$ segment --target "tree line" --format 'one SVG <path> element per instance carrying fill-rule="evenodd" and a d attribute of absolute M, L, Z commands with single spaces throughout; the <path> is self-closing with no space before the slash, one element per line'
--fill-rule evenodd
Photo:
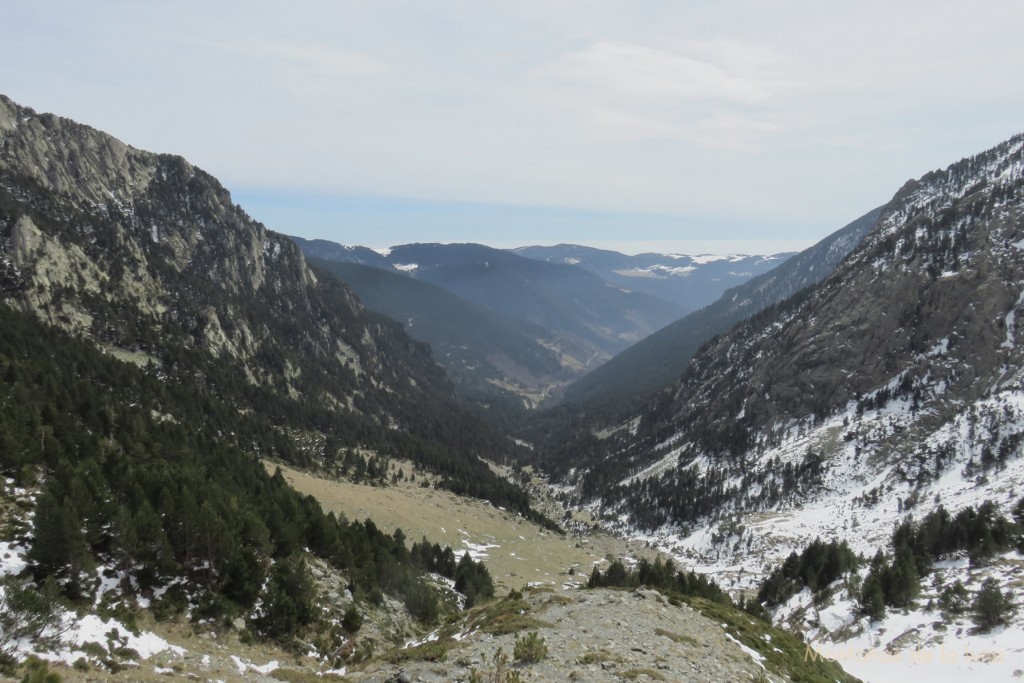
<path fill-rule="evenodd" d="M 438 595 L 423 579 L 423 571 L 437 571 L 456 581 L 471 596 L 482 599 L 494 593 L 487 569 L 467 556 L 450 569 L 421 561 L 426 552 L 416 544 L 409 550 L 400 531 L 385 535 L 369 520 L 358 522 L 324 512 L 314 497 L 300 495 L 285 482 L 280 470 L 269 476 L 257 457 L 290 451 L 292 443 L 253 415 L 226 406 L 213 395 L 112 358 L 88 342 L 44 325 L 31 316 L 0 305 L 0 471 L 20 486 L 38 490 L 31 527 L 20 532 L 30 539 L 27 557 L 34 586 L 55 583 L 66 600 L 90 603 L 98 586 L 98 570 L 123 572 L 135 582 L 121 588 L 152 596 L 153 588 L 171 586 L 154 605 L 154 613 L 168 615 L 190 608 L 195 618 L 246 617 L 256 634 L 284 641 L 312 624 L 318 616 L 305 550 L 347 574 L 351 591 L 360 600 L 379 601 L 384 591 L 399 596 L 417 618 L 429 622 L 438 619 Z M 430 547 L 431 556 L 445 551 Z"/>

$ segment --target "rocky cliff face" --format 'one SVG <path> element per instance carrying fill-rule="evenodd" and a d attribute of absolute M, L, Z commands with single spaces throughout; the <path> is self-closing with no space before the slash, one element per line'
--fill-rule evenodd
<path fill-rule="evenodd" d="M 349 290 L 334 281 L 320 283 L 293 242 L 249 218 L 214 178 L 179 157 L 139 151 L 100 131 L 51 115 L 39 115 L 0 96 L 0 295 L 8 304 L 33 312 L 43 319 L 89 337 L 120 354 L 144 364 L 151 361 L 169 372 L 183 354 L 198 353 L 241 369 L 250 384 L 337 405 L 386 425 L 408 425 L 409 406 L 424 395 L 449 401 L 452 389 L 424 346 L 405 336 L 396 324 L 366 313 Z"/>

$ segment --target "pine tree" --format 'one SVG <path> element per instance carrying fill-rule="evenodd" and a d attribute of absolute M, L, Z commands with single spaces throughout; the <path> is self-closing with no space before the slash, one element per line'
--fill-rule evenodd
<path fill-rule="evenodd" d="M 314 600 L 316 592 L 304 561 L 296 557 L 290 557 L 276 563 L 273 568 L 263 601 L 263 613 L 256 621 L 257 626 L 263 634 L 269 637 L 279 639 L 287 637 L 295 633 L 299 627 L 307 625 L 312 622 L 315 616 Z"/>
<path fill-rule="evenodd" d="M 357 633 L 361 627 L 363 622 L 363 616 L 354 602 L 349 604 L 344 613 L 341 624 L 344 630 L 351 634 Z"/>
<path fill-rule="evenodd" d="M 862 585 L 859 604 L 861 613 L 873 621 L 884 618 L 886 601 L 882 583 L 878 575 L 873 571 L 868 574 Z"/>
<path fill-rule="evenodd" d="M 70 499 L 65 498 L 62 505 L 48 489 L 40 495 L 34 519 L 34 539 L 27 558 L 33 564 L 37 579 L 53 576 L 59 580 L 69 597 L 79 598 L 86 592 L 88 575 L 95 566 L 88 548 L 79 517 Z"/>
<path fill-rule="evenodd" d="M 971 606 L 974 622 L 982 632 L 986 632 L 1000 625 L 1005 624 L 1008 618 L 1013 611 L 1013 600 L 1010 591 L 1004 593 L 999 587 L 998 581 L 992 577 L 984 580 Z"/>

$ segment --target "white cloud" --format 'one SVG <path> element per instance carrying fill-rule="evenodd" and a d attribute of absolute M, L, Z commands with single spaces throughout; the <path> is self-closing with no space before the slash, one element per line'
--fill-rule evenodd
<path fill-rule="evenodd" d="M 798 88 L 794 80 L 779 78 L 774 72 L 787 60 L 772 49 L 730 41 L 693 42 L 685 44 L 681 52 L 672 52 L 628 43 L 603 41 L 561 56 L 538 70 L 538 78 L 550 87 L 544 95 L 548 101 L 560 101 L 564 110 L 573 110 L 588 125 L 593 137 L 623 140 L 670 140 L 705 147 L 747 151 L 758 149 L 761 136 L 779 130 L 780 125 L 770 119 L 779 99 Z"/>
<path fill-rule="evenodd" d="M 583 50 L 564 55 L 546 69 L 552 78 L 595 87 L 612 97 L 645 98 L 663 99 L 669 97 L 687 100 L 710 100 L 750 104 L 764 102 L 772 96 L 774 88 L 772 83 L 730 72 L 718 64 L 675 53 L 632 44 L 602 41 Z"/>
<path fill-rule="evenodd" d="M 351 52 L 324 45 L 274 44 L 263 46 L 249 46 L 248 51 L 276 60 L 284 67 L 313 73 L 322 76 L 343 79 L 360 79 L 385 76 L 389 70 L 388 64 L 369 55 Z"/>

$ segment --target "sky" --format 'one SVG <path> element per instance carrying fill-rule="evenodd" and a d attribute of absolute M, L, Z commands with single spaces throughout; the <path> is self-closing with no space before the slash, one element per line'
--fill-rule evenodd
<path fill-rule="evenodd" d="M 680 0 L 268 1 L 37 0 L 6 4 L 0 30 L 0 91 L 23 105 L 82 121 L 144 150 L 180 154 L 221 180 L 242 207 L 275 231 L 377 248 L 411 242 L 479 242 L 501 247 L 567 242 L 624 251 L 771 253 L 806 247 L 889 199 L 905 181 L 992 146 L 1024 129 L 1024 3 L 1007 0 L 857 0 Z"/>

